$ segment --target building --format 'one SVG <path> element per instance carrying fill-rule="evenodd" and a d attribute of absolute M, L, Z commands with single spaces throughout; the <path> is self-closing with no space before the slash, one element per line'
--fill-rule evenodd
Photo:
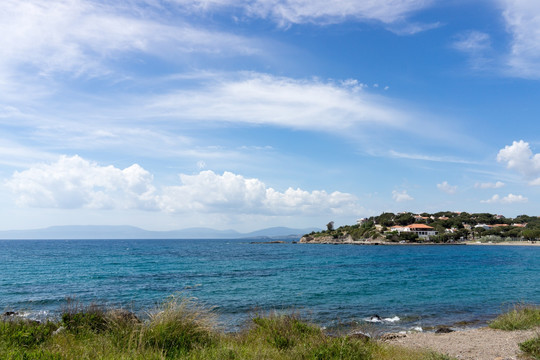
<path fill-rule="evenodd" d="M 425 240 L 429 239 L 429 236 L 434 236 L 439 233 L 432 227 L 424 224 L 412 224 L 405 226 L 394 226 L 390 228 L 390 231 L 397 231 L 398 233 L 405 232 L 412 232 L 417 234 L 420 238 Z"/>
<path fill-rule="evenodd" d="M 367 218 L 360 218 L 362 219 L 358 219 L 357 222 L 358 225 L 362 225 L 368 222 L 369 219 Z"/>

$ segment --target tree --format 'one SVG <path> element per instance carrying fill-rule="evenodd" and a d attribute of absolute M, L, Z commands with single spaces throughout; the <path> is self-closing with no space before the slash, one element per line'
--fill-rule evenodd
<path fill-rule="evenodd" d="M 330 221 L 326 226 L 327 226 L 327 230 L 329 231 L 333 231 L 334 229 L 334 221 Z"/>

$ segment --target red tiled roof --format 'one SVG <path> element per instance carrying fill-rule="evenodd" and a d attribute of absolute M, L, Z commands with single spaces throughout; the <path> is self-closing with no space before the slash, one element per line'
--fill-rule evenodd
<path fill-rule="evenodd" d="M 410 225 L 408 225 L 405 227 L 412 229 L 416 229 L 414 228 L 421 229 L 434 229 L 434 228 L 424 224 L 414 224 Z"/>

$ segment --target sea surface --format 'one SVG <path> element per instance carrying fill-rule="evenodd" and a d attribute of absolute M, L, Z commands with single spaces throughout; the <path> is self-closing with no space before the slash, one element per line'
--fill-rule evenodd
<path fill-rule="evenodd" d="M 298 313 L 314 323 L 329 329 L 338 328 L 371 327 L 377 331 L 391 331 L 421 328 L 425 331 L 441 325 L 459 327 L 480 326 L 517 303 L 540 304 L 540 247 L 516 246 L 369 246 L 306 244 L 254 244 L 249 240 L 87 240 L 0 241 L 0 311 L 17 311 L 31 318 L 56 317 L 70 296 L 81 302 L 123 307 L 143 315 L 174 293 L 196 298 L 203 304 L 215 307 L 224 326 L 231 330 L 240 328 L 251 316 L 273 310 Z"/>

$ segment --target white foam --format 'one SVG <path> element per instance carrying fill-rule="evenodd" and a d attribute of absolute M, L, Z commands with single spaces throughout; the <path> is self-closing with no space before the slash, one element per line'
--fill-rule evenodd
<path fill-rule="evenodd" d="M 382 319 L 375 317 L 368 317 L 370 318 L 365 318 L 364 321 L 368 322 L 377 323 L 382 322 Z"/>
<path fill-rule="evenodd" d="M 423 329 L 421 327 L 417 326 L 415 327 L 414 327 L 411 329 L 412 331 L 423 332 Z"/>
<path fill-rule="evenodd" d="M 389 318 L 382 318 L 375 316 L 371 316 L 373 317 L 365 318 L 364 321 L 374 323 L 389 322 L 394 323 L 392 322 L 397 322 L 401 320 L 398 316 L 396 316 Z"/>

